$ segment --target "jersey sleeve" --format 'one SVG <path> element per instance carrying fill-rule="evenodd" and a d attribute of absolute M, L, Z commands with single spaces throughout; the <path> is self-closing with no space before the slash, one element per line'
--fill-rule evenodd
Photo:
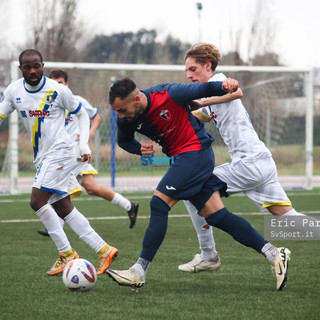
<path fill-rule="evenodd" d="M 64 85 L 61 89 L 60 93 L 60 97 L 62 104 L 62 106 L 72 114 L 76 114 L 81 108 L 82 107 L 82 103 L 74 96 L 69 88 L 65 86 Z"/>
<path fill-rule="evenodd" d="M 210 108 L 208 107 L 201 107 L 203 108 L 199 108 L 197 111 L 197 113 L 206 118 L 211 119 L 210 115 L 211 111 L 210 113 Z"/>
<path fill-rule="evenodd" d="M 12 102 L 11 87 L 9 86 L 5 91 L 3 96 L 0 102 L 0 116 L 2 119 L 6 119 L 15 109 L 14 105 Z"/>
<path fill-rule="evenodd" d="M 99 109 L 92 106 L 85 98 L 78 96 L 76 96 L 76 97 L 85 109 L 86 110 L 88 114 L 90 119 L 92 119 L 98 114 L 99 110 Z"/>
<path fill-rule="evenodd" d="M 133 130 L 129 124 L 124 120 L 118 117 L 117 122 L 118 131 L 117 133 L 118 145 L 123 149 L 128 152 L 133 154 L 142 155 L 140 150 L 141 146 L 140 142 L 139 142 L 135 139 L 134 134 L 135 130 Z"/>
<path fill-rule="evenodd" d="M 214 81 L 216 82 L 197 83 L 187 84 L 175 83 L 168 87 L 168 92 L 170 96 L 177 104 L 182 105 L 189 101 L 213 96 L 221 96 L 227 94 L 222 88 L 222 81 Z"/>

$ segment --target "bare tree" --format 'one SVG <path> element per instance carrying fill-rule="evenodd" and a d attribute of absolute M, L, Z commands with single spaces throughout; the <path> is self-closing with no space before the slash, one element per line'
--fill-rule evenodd
<path fill-rule="evenodd" d="M 31 36 L 28 43 L 34 48 L 42 52 L 46 60 L 55 61 L 79 61 L 79 54 L 77 46 L 80 42 L 82 33 L 82 29 L 77 21 L 77 0 L 30 0 L 29 5 L 30 11 L 29 15 L 31 23 Z"/>
<path fill-rule="evenodd" d="M 231 48 L 227 58 L 222 62 L 236 65 L 243 64 L 253 64 L 257 61 L 256 56 L 260 57 L 259 62 L 263 63 L 262 59 L 264 55 L 268 55 L 269 58 L 267 63 L 274 63 L 270 60 L 270 56 L 273 51 L 273 44 L 276 33 L 276 26 L 268 6 L 273 4 L 268 1 L 257 0 L 253 2 L 254 5 L 253 12 L 247 12 L 248 16 L 242 22 L 238 28 L 234 28 L 234 23 L 229 31 L 230 44 Z M 235 61 L 231 61 L 233 56 Z"/>

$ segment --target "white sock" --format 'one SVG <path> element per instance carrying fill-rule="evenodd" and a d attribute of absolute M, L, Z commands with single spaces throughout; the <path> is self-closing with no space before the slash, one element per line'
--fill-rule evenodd
<path fill-rule="evenodd" d="M 268 242 L 268 243 L 265 244 L 261 250 L 261 252 L 270 262 L 276 257 L 277 251 L 275 246 Z"/>
<path fill-rule="evenodd" d="M 146 278 L 146 272 L 148 272 L 144 270 L 142 265 L 138 263 L 135 263 L 133 266 L 133 268 L 135 271 L 136 276 L 140 279 L 143 280 Z"/>
<path fill-rule="evenodd" d="M 74 207 L 74 209 L 64 218 L 65 222 L 69 224 L 73 231 L 78 234 L 78 236 L 96 252 L 100 251 L 107 243 L 100 237 L 90 225 L 88 219 L 84 216 Z"/>
<path fill-rule="evenodd" d="M 201 248 L 201 257 L 203 260 L 210 261 L 217 260 L 217 257 L 218 255 L 215 249 L 213 248 Z"/>
<path fill-rule="evenodd" d="M 71 246 L 67 237 L 60 223 L 60 219 L 55 211 L 51 206 L 50 204 L 46 204 L 46 205 L 40 208 L 36 213 L 39 217 L 43 223 L 47 230 L 51 238 L 55 244 L 59 252 L 65 252 L 71 249 Z"/>
<path fill-rule="evenodd" d="M 305 214 L 297 212 L 293 207 L 291 210 L 282 215 L 283 216 L 306 216 Z"/>
<path fill-rule="evenodd" d="M 131 209 L 131 202 L 120 194 L 119 193 L 115 193 L 115 195 L 111 202 L 113 204 L 117 205 L 122 208 L 128 211 Z"/>
<path fill-rule="evenodd" d="M 212 227 L 208 225 L 204 217 L 199 216 L 195 207 L 188 201 L 183 201 L 188 211 L 191 218 L 193 224 L 197 233 L 199 243 L 201 251 L 201 256 L 203 260 L 214 260 L 218 254 L 216 250 L 215 242 L 213 234 Z"/>
<path fill-rule="evenodd" d="M 59 217 L 61 226 L 63 229 L 64 225 L 64 220 L 63 219 Z"/>

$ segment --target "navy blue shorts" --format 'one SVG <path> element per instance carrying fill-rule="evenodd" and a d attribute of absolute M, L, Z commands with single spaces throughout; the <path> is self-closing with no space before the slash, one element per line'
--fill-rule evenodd
<path fill-rule="evenodd" d="M 211 196 L 216 191 L 220 191 L 221 196 L 229 196 L 226 192 L 227 187 L 226 183 L 213 174 L 215 160 L 213 150 L 209 148 L 204 150 L 188 152 L 180 154 L 161 180 L 156 189 L 161 192 L 170 197 L 177 200 L 188 200 L 200 211 Z"/>

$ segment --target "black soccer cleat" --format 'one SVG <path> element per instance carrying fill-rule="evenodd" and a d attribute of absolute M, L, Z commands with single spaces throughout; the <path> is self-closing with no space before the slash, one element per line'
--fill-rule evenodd
<path fill-rule="evenodd" d="M 129 227 L 130 229 L 133 228 L 136 222 L 139 207 L 139 203 L 135 202 L 131 202 L 131 209 L 128 211 L 127 211 L 129 218 L 130 222 Z"/>
<path fill-rule="evenodd" d="M 50 236 L 47 230 L 48 229 L 41 229 L 37 230 L 38 233 L 43 236 L 49 237 Z"/>

